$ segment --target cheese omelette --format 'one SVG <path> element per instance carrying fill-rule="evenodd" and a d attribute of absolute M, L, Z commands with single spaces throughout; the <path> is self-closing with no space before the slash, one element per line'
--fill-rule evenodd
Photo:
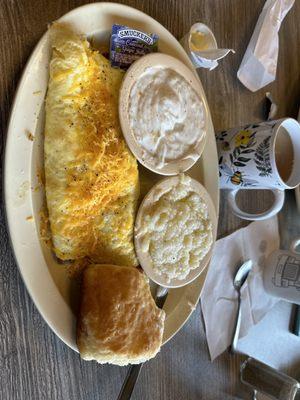
<path fill-rule="evenodd" d="M 126 265 L 133 266 L 137 265 L 133 242 L 133 227 L 139 190 L 137 162 L 128 149 L 121 133 L 118 116 L 118 94 L 123 75 L 121 70 L 111 68 L 109 61 L 96 51 L 92 50 L 87 41 L 62 24 L 54 24 L 49 31 L 52 45 L 52 56 L 50 66 L 50 76 L 46 101 L 45 141 L 44 148 L 45 160 L 46 195 L 54 252 L 61 260 L 76 260 L 87 257 L 94 262 Z"/>

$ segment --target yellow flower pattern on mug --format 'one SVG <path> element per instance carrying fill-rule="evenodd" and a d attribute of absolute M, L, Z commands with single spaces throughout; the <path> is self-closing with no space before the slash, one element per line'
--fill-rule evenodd
<path fill-rule="evenodd" d="M 249 130 L 241 130 L 235 138 L 235 147 L 246 146 L 248 145 L 251 139 L 251 131 Z"/>

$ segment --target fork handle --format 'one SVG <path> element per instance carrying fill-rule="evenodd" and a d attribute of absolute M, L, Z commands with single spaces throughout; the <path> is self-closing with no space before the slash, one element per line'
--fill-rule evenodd
<path fill-rule="evenodd" d="M 135 385 L 136 382 L 139 376 L 141 369 L 142 368 L 144 363 L 143 363 L 135 365 L 131 365 L 128 371 L 122 387 L 118 397 L 117 400 L 128 400 L 130 399 L 134 389 Z"/>
<path fill-rule="evenodd" d="M 144 363 L 139 364 L 130 366 L 124 381 L 120 392 L 117 400 L 129 400 L 133 392 L 135 385 L 140 373 L 141 368 L 143 367 Z M 156 296 L 155 302 L 158 307 L 162 309 L 168 294 L 168 290 L 166 287 L 162 287 L 158 285 L 157 287 Z"/>

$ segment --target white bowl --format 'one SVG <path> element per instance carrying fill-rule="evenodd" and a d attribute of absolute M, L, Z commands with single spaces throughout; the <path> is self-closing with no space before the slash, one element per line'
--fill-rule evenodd
<path fill-rule="evenodd" d="M 119 114 L 121 127 L 126 141 L 130 149 L 139 162 L 147 168 L 156 173 L 162 175 L 176 175 L 189 169 L 195 164 L 201 155 L 205 147 L 207 126 L 207 113 L 206 105 L 199 96 L 203 108 L 204 120 L 203 137 L 193 150 L 198 155 L 188 158 L 186 157 L 182 159 L 174 160 L 165 164 L 161 167 L 156 166 L 149 158 L 144 157 L 142 148 L 136 139 L 130 125 L 128 107 L 132 86 L 147 69 L 153 67 L 160 67 L 169 68 L 175 71 L 179 74 L 187 81 L 197 94 L 201 93 L 201 85 L 197 77 L 192 70 L 187 67 L 184 63 L 173 57 L 162 53 L 153 53 L 144 56 L 132 64 L 126 73 L 121 86 L 119 98 Z"/>
<path fill-rule="evenodd" d="M 204 201 L 208 208 L 209 217 L 212 225 L 213 237 L 213 242 L 209 251 L 197 268 L 190 271 L 186 278 L 182 279 L 173 279 L 169 281 L 162 275 L 157 274 L 153 269 L 152 262 L 149 252 L 144 252 L 141 245 L 139 233 L 141 228 L 145 212 L 156 200 L 157 192 L 160 191 L 164 191 L 178 184 L 180 176 L 175 176 L 173 177 L 163 179 L 153 186 L 143 200 L 139 208 L 135 222 L 134 235 L 136 253 L 141 266 L 149 278 L 156 283 L 162 286 L 170 288 L 178 288 L 186 285 L 190 283 L 200 275 L 202 271 L 206 268 L 210 260 L 214 244 L 216 239 L 217 227 L 217 217 L 213 203 L 207 191 L 197 180 L 190 178 L 191 180 L 190 185 L 192 190 L 196 192 Z"/>

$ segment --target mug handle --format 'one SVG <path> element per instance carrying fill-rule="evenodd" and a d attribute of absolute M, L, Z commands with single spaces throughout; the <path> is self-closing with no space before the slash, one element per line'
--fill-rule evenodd
<path fill-rule="evenodd" d="M 300 250 L 298 251 L 297 252 L 297 248 L 300 244 L 300 238 L 298 238 L 294 240 L 293 241 L 290 246 L 290 251 L 291 251 L 296 254 L 300 254 Z"/>
<path fill-rule="evenodd" d="M 274 202 L 271 208 L 263 213 L 255 214 L 248 213 L 241 210 L 238 206 L 236 202 L 236 195 L 240 189 L 234 189 L 229 191 L 228 197 L 228 201 L 233 213 L 237 216 L 242 219 L 255 221 L 262 220 L 269 218 L 275 215 L 282 209 L 284 202 L 285 194 L 283 190 L 274 189 L 270 189 L 274 194 Z"/>

